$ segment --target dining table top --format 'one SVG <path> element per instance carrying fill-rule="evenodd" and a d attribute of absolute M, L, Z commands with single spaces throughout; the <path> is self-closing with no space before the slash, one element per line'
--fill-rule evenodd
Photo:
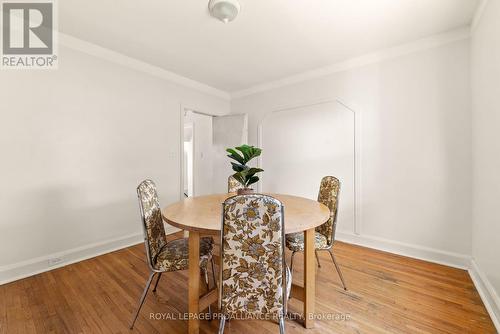
<path fill-rule="evenodd" d="M 187 231 L 195 231 L 208 234 L 216 234 L 220 232 L 221 226 L 221 221 L 222 203 L 228 198 L 236 195 L 236 193 L 223 193 L 203 196 L 189 197 L 165 207 L 161 210 L 164 221 L 171 225 Z M 293 233 L 302 232 L 316 227 L 326 222 L 330 217 L 330 212 L 327 206 L 314 200 L 302 197 L 290 195 L 269 193 L 263 193 L 277 199 L 283 203 L 284 211 L 285 233 Z"/>

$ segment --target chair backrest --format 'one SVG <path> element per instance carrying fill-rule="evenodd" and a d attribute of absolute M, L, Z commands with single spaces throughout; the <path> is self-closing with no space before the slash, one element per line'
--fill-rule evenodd
<path fill-rule="evenodd" d="M 244 188 L 244 186 L 235 178 L 231 175 L 228 178 L 228 193 L 237 192 L 237 190 Z"/>
<path fill-rule="evenodd" d="M 146 250 L 148 258 L 148 263 L 151 268 L 155 267 L 157 256 L 161 250 L 167 243 L 157 192 L 155 183 L 150 180 L 142 181 L 137 188 L 137 192 L 139 204 L 144 230 Z"/>
<path fill-rule="evenodd" d="M 257 194 L 230 197 L 223 203 L 221 237 L 221 271 L 219 304 L 222 314 L 229 317 L 237 315 L 256 317 L 268 316 L 279 317 L 283 315 L 284 311 L 286 278 L 284 256 L 284 219 L 282 203 L 273 197 Z"/>
<path fill-rule="evenodd" d="M 330 216 L 329 220 L 325 223 L 317 227 L 316 231 L 320 233 L 326 237 L 328 246 L 332 245 L 335 240 L 335 235 L 337 219 L 338 205 L 340 186 L 340 181 L 336 178 L 332 176 L 325 176 L 321 181 L 320 188 L 318 196 L 318 202 L 322 203 L 328 207 L 330 211 Z"/>

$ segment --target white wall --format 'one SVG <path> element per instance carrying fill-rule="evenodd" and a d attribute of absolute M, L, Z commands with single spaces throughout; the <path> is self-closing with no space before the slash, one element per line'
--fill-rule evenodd
<path fill-rule="evenodd" d="M 0 126 L 0 213 L 0 282 L 9 278 L 5 276 L 16 272 L 17 265 L 29 265 L 38 261 L 37 270 L 43 270 L 45 256 L 74 249 L 82 250 L 89 245 L 99 245 L 103 242 L 142 234 L 135 188 L 142 179 L 149 178 L 155 180 L 159 189 L 161 203 L 165 205 L 179 199 L 180 189 L 180 105 L 187 106 L 216 114 L 229 113 L 229 101 L 201 93 L 135 70 L 61 46 L 59 54 L 59 69 L 52 71 L 0 71 L 0 84 L 1 117 Z"/>
<path fill-rule="evenodd" d="M 265 154 L 261 156 L 260 167 L 265 170 L 261 175 L 261 189 L 273 193 L 282 193 L 317 199 L 320 180 L 327 175 L 334 175 L 340 180 L 342 195 L 339 202 L 338 231 L 354 232 L 354 165 L 355 161 L 354 138 L 354 113 L 344 106 L 334 101 L 308 106 L 288 109 L 270 114 L 261 122 L 259 144 Z"/>
<path fill-rule="evenodd" d="M 213 117 L 213 128 L 214 158 L 213 191 L 215 193 L 223 193 L 228 191 L 228 176 L 234 174 L 226 150 L 227 148 L 239 146 L 248 142 L 248 134 L 247 115 L 226 115 L 226 116 Z"/>
<path fill-rule="evenodd" d="M 249 143 L 257 144 L 257 127 L 262 118 L 271 111 L 296 105 L 307 105 L 319 101 L 340 98 L 356 111 L 359 174 L 358 193 L 358 220 L 361 236 L 417 250 L 417 256 L 422 252 L 431 252 L 447 260 L 451 258 L 465 259 L 471 251 L 471 141 L 469 75 L 469 40 L 464 39 L 454 42 L 365 66 L 232 100 L 231 113 L 249 113 Z"/>
<path fill-rule="evenodd" d="M 474 187 L 472 249 L 473 258 L 485 284 L 485 288 L 489 293 L 491 308 L 496 315 L 497 325 L 500 329 L 500 281 L 500 216 L 498 212 L 500 197 L 500 35 L 500 1 L 492 0 L 487 3 L 482 16 L 473 32 L 471 46 L 471 60 L 473 128 L 473 172 Z"/>

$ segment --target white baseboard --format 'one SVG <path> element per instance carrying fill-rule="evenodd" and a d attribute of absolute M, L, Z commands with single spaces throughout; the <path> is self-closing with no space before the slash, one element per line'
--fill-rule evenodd
<path fill-rule="evenodd" d="M 497 293 L 493 287 L 485 274 L 481 271 L 473 257 L 470 262 L 469 273 L 478 292 L 498 332 L 500 333 L 500 299 Z"/>
<path fill-rule="evenodd" d="M 487 278 L 477 265 L 474 259 L 466 255 L 385 239 L 373 236 L 359 235 L 338 231 L 336 236 L 337 240 L 370 248 L 441 264 L 462 269 L 467 269 L 489 313 L 496 328 L 500 333 L 500 299 Z M 125 236 L 104 241 L 32 259 L 11 265 L 0 267 L 0 285 L 38 274 L 124 248 L 143 242 L 144 235 L 140 233 Z M 49 260 L 60 257 L 62 261 L 53 266 L 49 265 Z M 167 234 L 176 233 L 179 229 L 168 226 L 166 230 Z"/>
<path fill-rule="evenodd" d="M 475 261 L 471 256 L 430 248 L 412 244 L 404 243 L 372 236 L 362 235 L 356 235 L 352 233 L 338 231 L 336 235 L 336 239 L 344 242 L 375 249 L 413 258 L 415 258 L 456 268 L 468 270 L 470 276 L 498 332 L 500 333 L 500 298 L 486 276 L 480 269 Z"/>
<path fill-rule="evenodd" d="M 413 244 L 405 243 L 368 235 L 358 235 L 347 232 L 338 231 L 336 235 L 337 240 L 383 251 L 440 264 L 465 270 L 469 268 L 471 258 L 467 255 L 440 250 Z"/>
<path fill-rule="evenodd" d="M 14 264 L 0 267 L 0 285 L 48 271 L 88 259 L 111 252 L 141 243 L 145 240 L 143 233 L 138 233 L 111 239 L 71 249 L 61 252 L 35 258 Z M 168 234 L 174 233 L 179 230 L 167 225 L 166 232 Z M 61 261 L 53 265 L 48 264 L 53 259 L 60 259 Z"/>

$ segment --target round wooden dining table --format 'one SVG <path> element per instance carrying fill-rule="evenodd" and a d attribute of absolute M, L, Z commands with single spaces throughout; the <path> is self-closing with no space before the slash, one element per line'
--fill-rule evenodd
<path fill-rule="evenodd" d="M 199 333 L 199 319 L 198 314 L 217 301 L 218 292 L 213 290 L 200 297 L 200 285 L 199 250 L 200 235 L 220 235 L 222 204 L 227 198 L 235 195 L 235 193 L 219 194 L 187 198 L 162 209 L 162 217 L 166 223 L 184 230 L 189 231 L 189 271 L 188 294 L 188 310 L 189 314 L 188 327 L 188 334 Z M 284 211 L 285 233 L 304 233 L 304 287 L 292 283 L 291 296 L 303 301 L 303 308 L 304 326 L 311 329 L 314 325 L 315 285 L 315 228 L 329 220 L 330 212 L 326 206 L 316 201 L 301 197 L 279 194 L 265 194 L 276 198 L 283 203 Z M 221 260 L 216 256 L 217 263 Z"/>

